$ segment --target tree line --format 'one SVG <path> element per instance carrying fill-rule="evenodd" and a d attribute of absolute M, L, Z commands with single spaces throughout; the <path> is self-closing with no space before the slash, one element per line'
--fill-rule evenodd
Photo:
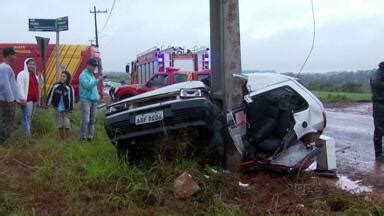
<path fill-rule="evenodd" d="M 344 71 L 337 72 L 317 73 L 303 73 L 299 75 L 297 73 L 287 72 L 282 74 L 294 77 L 299 79 L 301 83 L 311 90 L 320 91 L 344 92 L 359 93 L 365 93 L 370 92 L 370 84 L 369 80 L 375 70 L 370 70 Z M 131 74 L 120 72 L 107 72 L 106 75 L 112 80 L 129 80 Z M 243 73 L 259 73 L 268 72 L 277 73 L 273 70 L 243 70 Z"/>
<path fill-rule="evenodd" d="M 323 91 L 342 92 L 363 93 L 370 92 L 370 78 L 375 70 L 359 70 L 357 71 L 331 72 L 325 73 L 304 73 L 299 76 L 292 73 L 287 73 L 287 75 L 298 77 L 305 86 L 312 90 Z"/>
<path fill-rule="evenodd" d="M 303 73 L 299 75 L 297 73 L 287 72 L 282 74 L 294 77 L 299 79 L 301 83 L 311 90 L 320 91 L 344 92 L 359 93 L 365 93 L 370 92 L 370 78 L 375 70 L 374 69 L 370 70 L 344 71 L 335 72 L 319 73 Z M 249 73 L 272 72 L 276 72 L 272 70 L 265 71 L 247 70 L 242 73 Z"/>

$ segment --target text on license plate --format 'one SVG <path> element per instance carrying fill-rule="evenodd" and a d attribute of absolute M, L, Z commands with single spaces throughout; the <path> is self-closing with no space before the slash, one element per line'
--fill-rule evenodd
<path fill-rule="evenodd" d="M 164 119 L 163 111 L 158 111 L 154 112 L 148 113 L 137 115 L 135 117 L 135 124 L 137 125 L 149 123 L 160 121 Z"/>

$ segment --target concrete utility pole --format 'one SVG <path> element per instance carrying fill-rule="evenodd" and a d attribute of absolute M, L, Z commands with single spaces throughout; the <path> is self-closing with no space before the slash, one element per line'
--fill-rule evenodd
<path fill-rule="evenodd" d="M 224 101 L 223 107 L 226 112 L 230 110 L 241 102 L 237 97 L 242 96 L 241 89 L 234 89 L 232 75 L 241 73 L 241 62 L 240 39 L 239 12 L 238 0 L 210 0 L 210 20 L 211 36 L 210 40 L 211 46 L 211 55 L 212 81 L 212 90 L 215 97 Z"/>
<path fill-rule="evenodd" d="M 107 10 L 102 11 L 98 10 L 96 12 L 96 6 L 94 6 L 94 10 L 89 12 L 94 14 L 95 29 L 95 33 L 96 47 L 99 47 L 98 38 L 97 22 L 97 14 L 100 13 L 107 13 Z"/>
<path fill-rule="evenodd" d="M 89 41 L 91 45 L 94 45 L 94 43 L 92 43 L 96 41 L 93 39 L 89 39 L 91 40 L 87 40 Z"/>
<path fill-rule="evenodd" d="M 214 98 L 223 101 L 222 108 L 224 111 L 229 112 L 235 107 L 241 105 L 243 96 L 241 86 L 233 78 L 233 74 L 240 74 L 241 72 L 240 30 L 239 21 L 239 0 L 210 0 L 210 32 L 212 83 L 212 90 Z M 227 156 L 227 168 L 231 170 L 238 170 L 238 166 L 241 158 L 232 141 L 232 140 L 227 137 L 225 141 Z"/>

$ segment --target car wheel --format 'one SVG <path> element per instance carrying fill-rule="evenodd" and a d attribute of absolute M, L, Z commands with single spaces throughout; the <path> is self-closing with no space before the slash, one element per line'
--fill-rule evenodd
<path fill-rule="evenodd" d="M 214 166 L 224 166 L 225 162 L 225 151 L 223 141 L 221 137 L 221 135 L 220 130 L 214 130 L 212 131 L 207 128 L 202 127 L 198 129 L 198 133 L 199 135 L 197 139 L 194 139 L 195 144 L 194 145 L 196 149 L 195 150 L 195 155 L 200 159 L 203 164 L 208 164 Z"/>
<path fill-rule="evenodd" d="M 117 154 L 119 160 L 131 163 L 135 163 L 140 161 L 144 158 L 148 158 L 146 154 L 148 152 L 144 150 L 146 149 L 141 149 L 138 145 L 134 144 L 131 143 L 134 141 L 130 140 L 124 140 L 122 141 L 118 141 L 117 146 L 116 144 Z"/>
<path fill-rule="evenodd" d="M 118 142 L 116 146 L 117 151 L 117 155 L 119 159 L 127 160 L 128 158 L 128 146 L 127 142 L 119 141 Z"/>

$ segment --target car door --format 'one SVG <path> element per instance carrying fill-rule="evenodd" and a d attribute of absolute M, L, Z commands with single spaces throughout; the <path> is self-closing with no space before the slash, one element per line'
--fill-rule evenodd
<path fill-rule="evenodd" d="M 310 108 L 307 102 L 292 86 L 289 81 L 288 82 L 284 82 L 269 86 L 250 93 L 250 94 L 245 96 L 245 100 L 249 103 L 253 102 L 252 97 L 270 92 L 271 93 L 274 91 L 286 92 L 287 95 L 291 95 L 294 99 L 291 105 L 293 110 L 293 117 L 295 121 L 294 130 L 298 138 L 302 137 L 302 136 L 308 132 L 309 128 L 310 112 Z"/>
<path fill-rule="evenodd" d="M 296 123 L 294 129 L 299 139 L 303 136 L 310 133 L 318 133 L 324 129 L 325 125 L 323 113 L 324 109 L 321 103 L 307 90 L 303 87 L 296 84 L 292 82 L 290 86 L 301 98 L 297 98 L 294 111 L 294 116 Z"/>
<path fill-rule="evenodd" d="M 244 156 L 246 143 L 245 142 L 247 127 L 247 120 L 246 107 L 243 99 L 241 103 L 236 105 L 231 111 L 226 113 L 226 117 L 227 127 L 229 133 L 238 152 Z M 239 74 L 234 74 L 234 81 L 235 85 L 239 85 L 242 90 L 242 96 L 248 93 L 246 87 L 247 81 L 247 77 Z"/>

